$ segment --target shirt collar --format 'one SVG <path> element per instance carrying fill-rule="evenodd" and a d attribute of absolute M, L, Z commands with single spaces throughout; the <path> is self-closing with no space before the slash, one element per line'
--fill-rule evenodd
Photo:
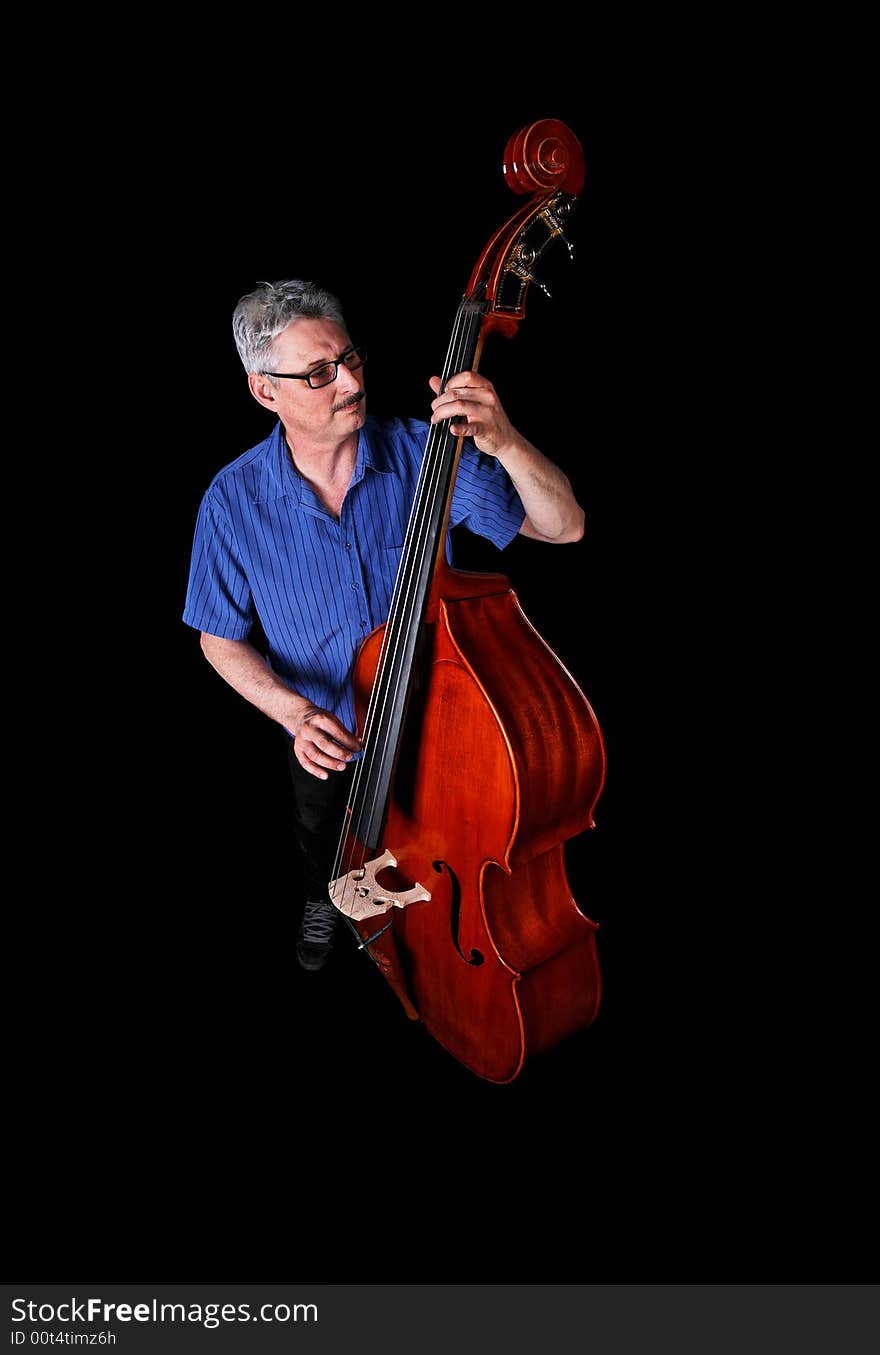
<path fill-rule="evenodd" d="M 283 426 L 280 419 L 266 441 L 261 474 L 255 498 L 255 502 L 268 501 L 287 496 L 302 506 L 313 497 L 294 465 L 286 440 Z M 354 470 L 350 484 L 354 486 L 362 480 L 367 468 L 383 474 L 393 474 L 383 440 L 372 417 L 368 416 L 358 435 L 358 451 Z"/>

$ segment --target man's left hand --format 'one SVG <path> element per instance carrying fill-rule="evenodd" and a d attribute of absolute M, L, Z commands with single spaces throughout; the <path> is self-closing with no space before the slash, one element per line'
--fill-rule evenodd
<path fill-rule="evenodd" d="M 476 373 L 467 371 L 451 377 L 440 395 L 441 377 L 435 376 L 428 382 L 437 397 L 432 402 L 432 424 L 451 418 L 450 430 L 456 436 L 469 436 L 481 452 L 501 458 L 505 452 L 516 445 L 518 436 L 507 417 L 491 382 Z"/>

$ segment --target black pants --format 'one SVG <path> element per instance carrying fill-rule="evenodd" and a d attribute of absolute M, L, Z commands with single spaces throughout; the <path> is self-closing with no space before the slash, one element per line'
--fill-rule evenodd
<path fill-rule="evenodd" d="M 302 855 L 307 899 L 326 898 L 344 817 L 344 811 L 355 764 L 349 764 L 344 771 L 328 771 L 327 780 L 321 780 L 305 770 L 295 757 L 293 741 L 287 738 L 287 754 L 295 795 L 295 832 Z"/>

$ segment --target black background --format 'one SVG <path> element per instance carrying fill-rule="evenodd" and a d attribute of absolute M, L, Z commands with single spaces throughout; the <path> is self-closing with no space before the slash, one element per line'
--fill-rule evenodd
<path fill-rule="evenodd" d="M 840 1183 L 820 1167 L 852 1084 L 819 1016 L 830 967 L 815 914 L 805 918 L 776 858 L 769 874 L 757 861 L 779 847 L 779 828 L 750 827 L 741 787 L 762 800 L 758 753 L 737 677 L 743 651 L 722 638 L 739 604 L 718 536 L 729 529 L 730 427 L 709 400 L 702 315 L 718 284 L 705 234 L 712 214 L 695 188 L 710 136 L 683 158 L 669 125 L 677 94 L 589 51 L 543 78 L 509 79 L 484 66 L 464 97 L 453 50 L 447 70 L 329 87 L 265 99 L 259 81 L 191 98 L 174 71 L 150 91 L 155 116 L 136 115 L 120 75 L 112 103 L 116 152 L 102 156 L 108 102 L 81 103 L 60 181 L 77 233 L 76 301 L 92 325 L 85 355 L 73 324 L 62 347 L 84 368 L 74 392 L 77 451 L 47 463 L 56 494 L 57 576 L 70 606 L 57 611 L 23 807 L 23 823 L 46 829 L 25 856 L 25 897 L 9 922 L 15 1051 L 10 1075 L 17 1260 L 41 1280 L 77 1271 L 124 1279 L 405 1282 L 854 1279 L 855 1244 L 828 1234 Z M 573 897 L 598 924 L 605 994 L 598 1021 L 501 1088 L 480 1082 L 409 1022 L 374 969 L 343 946 L 325 974 L 304 976 L 294 961 L 299 874 L 290 833 L 290 793 L 278 731 L 220 682 L 181 620 L 195 511 L 213 473 L 269 432 L 270 420 L 249 396 L 230 333 L 236 299 L 261 279 L 312 276 L 342 297 L 351 333 L 367 344 L 370 411 L 425 416 L 457 302 L 481 248 L 516 206 L 500 171 L 510 132 L 545 115 L 565 120 L 583 143 L 588 173 L 571 231 L 577 258 L 547 264 L 551 302 L 534 290 L 516 340 L 492 339 L 482 363 L 516 425 L 568 473 L 588 520 L 583 542 L 556 548 L 519 539 L 505 552 L 460 539 L 460 564 L 504 568 L 530 618 L 589 695 L 608 744 L 608 777 L 592 833 L 568 845 Z M 46 653 L 41 584 L 23 599 L 30 656 Z M 42 423 L 42 438 L 58 451 L 59 427 Z"/>

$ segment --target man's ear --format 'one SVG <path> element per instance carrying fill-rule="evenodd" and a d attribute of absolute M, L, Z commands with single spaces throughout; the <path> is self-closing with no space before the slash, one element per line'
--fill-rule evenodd
<path fill-rule="evenodd" d="M 276 413 L 278 391 L 277 387 L 272 385 L 266 377 L 257 373 L 248 373 L 248 384 L 251 394 L 258 403 Z"/>

